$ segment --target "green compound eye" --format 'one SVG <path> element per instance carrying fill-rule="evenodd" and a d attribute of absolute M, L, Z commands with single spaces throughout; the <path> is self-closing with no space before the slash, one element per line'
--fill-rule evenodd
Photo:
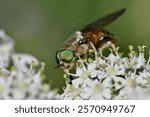
<path fill-rule="evenodd" d="M 75 57 L 73 52 L 69 50 L 63 50 L 60 54 L 60 56 L 63 61 L 67 63 L 72 62 L 72 61 L 74 58 Z"/>

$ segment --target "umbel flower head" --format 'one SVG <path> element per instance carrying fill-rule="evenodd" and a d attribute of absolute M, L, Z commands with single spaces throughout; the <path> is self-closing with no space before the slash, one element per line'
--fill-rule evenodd
<path fill-rule="evenodd" d="M 45 64 L 41 62 L 40 62 L 34 57 L 28 54 L 19 53 L 15 53 L 14 50 L 14 43 L 12 39 L 6 35 L 4 31 L 0 30 L 0 99 L 57 99 L 56 92 L 50 90 L 50 85 L 45 83 L 43 83 L 44 74 L 43 73 Z"/>
<path fill-rule="evenodd" d="M 66 86 L 64 89 L 64 93 L 60 95 L 62 100 L 63 99 L 69 99 L 74 100 L 79 99 L 92 100 L 90 99 L 98 100 L 105 99 L 109 100 L 114 99 L 150 99 L 150 55 L 147 61 L 144 57 L 144 51 L 146 47 L 144 46 L 138 46 L 139 51 L 138 52 L 134 51 L 133 46 L 129 46 L 129 56 L 125 57 L 123 57 L 121 53 L 119 51 L 119 47 L 114 47 L 113 45 L 110 49 L 110 54 L 106 57 L 105 58 L 102 54 L 102 49 L 98 52 L 94 52 L 95 56 L 93 60 L 92 61 L 90 57 L 85 63 L 85 60 L 80 60 L 81 66 L 77 67 L 75 72 L 74 74 L 70 73 L 68 73 L 74 77 L 74 78 L 71 82 L 71 84 L 67 82 L 66 81 Z"/>

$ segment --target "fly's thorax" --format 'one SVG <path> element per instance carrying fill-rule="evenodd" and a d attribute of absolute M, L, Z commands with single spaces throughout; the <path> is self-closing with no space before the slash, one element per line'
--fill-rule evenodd
<path fill-rule="evenodd" d="M 76 31 L 73 35 L 74 38 L 76 38 L 74 41 L 76 42 L 72 43 L 72 45 L 71 50 L 73 47 L 74 52 L 82 58 L 83 57 L 87 56 L 87 53 L 89 49 L 90 45 L 83 35 L 83 33 L 79 31 Z"/>
<path fill-rule="evenodd" d="M 76 53 L 77 54 L 81 55 L 86 53 L 89 47 L 89 44 L 86 43 L 87 39 L 86 41 L 84 37 L 82 33 L 83 32 L 77 31 L 71 35 L 63 44 L 61 48 L 62 49 L 67 49 L 72 51 Z"/>
<path fill-rule="evenodd" d="M 66 49 L 75 50 L 77 46 L 79 46 L 80 41 L 83 40 L 82 32 L 78 31 L 75 32 L 63 43 L 61 48 Z"/>

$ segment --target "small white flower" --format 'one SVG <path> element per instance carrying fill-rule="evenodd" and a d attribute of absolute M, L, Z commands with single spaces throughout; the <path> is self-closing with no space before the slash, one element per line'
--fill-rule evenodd
<path fill-rule="evenodd" d="M 149 88 L 150 88 L 150 71 L 146 69 L 145 69 L 141 72 L 139 72 L 140 76 L 139 74 L 138 83 L 141 84 L 143 86 L 145 86 Z"/>
<path fill-rule="evenodd" d="M 96 67 L 97 69 L 97 63 L 95 62 L 88 64 L 87 70 L 90 74 L 90 75 L 92 78 L 97 77 L 98 71 L 97 73 Z"/>
<path fill-rule="evenodd" d="M 34 57 L 32 55 L 26 54 L 19 54 L 17 53 L 16 55 L 16 53 L 12 55 L 12 59 L 14 64 L 19 71 L 25 73 L 29 72 L 27 71 L 33 68 L 30 67 L 35 67 L 33 66 L 38 64 L 38 60 Z"/>

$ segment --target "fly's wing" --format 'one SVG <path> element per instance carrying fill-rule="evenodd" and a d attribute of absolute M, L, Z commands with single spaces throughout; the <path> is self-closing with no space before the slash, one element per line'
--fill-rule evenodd
<path fill-rule="evenodd" d="M 121 9 L 112 13 L 109 14 L 103 17 L 88 25 L 84 27 L 81 31 L 82 33 L 93 32 L 93 33 L 99 31 L 101 29 L 102 29 L 111 23 L 124 13 L 126 10 L 126 8 L 122 8 L 124 9 Z"/>

